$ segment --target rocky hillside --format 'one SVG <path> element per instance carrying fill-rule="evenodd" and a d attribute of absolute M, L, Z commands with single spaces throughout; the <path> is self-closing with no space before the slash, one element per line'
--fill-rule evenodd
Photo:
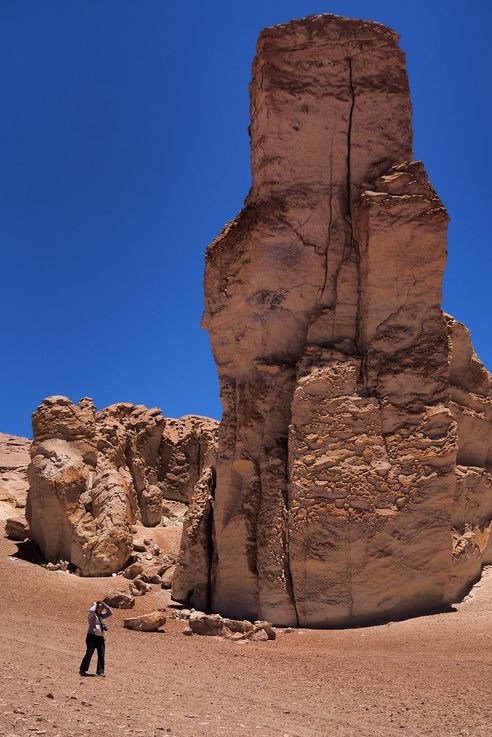
<path fill-rule="evenodd" d="M 33 438 L 28 476 L 30 484 L 27 509 L 30 534 L 48 561 L 63 560 L 75 566 L 82 575 L 108 575 L 123 569 L 134 552 L 134 527 L 137 522 L 150 527 L 177 521 L 181 523 L 194 489 L 212 476 L 216 453 L 217 421 L 194 415 L 168 421 L 157 408 L 149 409 L 141 405 L 116 404 L 97 412 L 91 400 L 86 398 L 75 404 L 65 397 L 57 396 L 45 399 L 33 415 Z"/>

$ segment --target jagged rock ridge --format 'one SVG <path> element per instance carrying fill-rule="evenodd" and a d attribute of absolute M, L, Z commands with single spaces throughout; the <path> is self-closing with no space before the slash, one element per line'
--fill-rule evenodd
<path fill-rule="evenodd" d="M 404 57 L 394 32 L 376 23 L 325 15 L 266 29 L 260 34 L 251 85 L 251 140 L 252 186 L 244 208 L 209 247 L 206 258 L 204 326 L 208 329 L 219 374 L 223 407 L 215 491 L 203 487 L 191 518 L 189 540 L 184 537 L 175 598 L 231 616 L 270 620 L 280 625 L 337 626 L 413 613 L 451 602 L 471 585 L 487 555 L 492 507 L 490 492 L 490 376 L 467 349 L 455 347 L 462 328 L 441 313 L 441 284 L 445 265 L 447 215 L 420 162 L 413 161 L 410 99 Z"/>
<path fill-rule="evenodd" d="M 83 575 L 107 575 L 122 569 L 133 551 L 132 525 L 139 520 L 148 527 L 160 524 L 169 499 L 188 503 L 193 493 L 193 488 L 215 463 L 217 421 L 192 415 L 176 420 L 166 420 L 159 409 L 124 403 L 112 405 L 98 412 L 90 399 L 85 398 L 75 404 L 65 397 L 56 396 L 45 399 L 33 415 L 34 435 L 28 472 L 30 486 L 28 497 L 27 515 L 32 539 L 37 543 L 47 560 L 66 560 L 75 565 Z"/>

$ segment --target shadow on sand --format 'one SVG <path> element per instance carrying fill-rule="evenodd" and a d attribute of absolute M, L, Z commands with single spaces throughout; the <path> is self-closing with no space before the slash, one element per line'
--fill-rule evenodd
<path fill-rule="evenodd" d="M 26 541 L 17 543 L 17 552 L 11 556 L 11 557 L 26 561 L 38 565 L 45 564 L 46 560 L 37 545 L 33 542 L 27 539 Z"/>

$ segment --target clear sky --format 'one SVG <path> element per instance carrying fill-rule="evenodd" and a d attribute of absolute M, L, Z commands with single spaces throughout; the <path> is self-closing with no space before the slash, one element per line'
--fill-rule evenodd
<path fill-rule="evenodd" d="M 221 417 L 218 383 L 206 332 L 199 329 L 203 300 L 202 282 L 205 246 L 239 210 L 249 188 L 248 85 L 257 36 L 262 27 L 313 14 L 329 12 L 381 21 L 398 31 L 407 57 L 414 109 L 415 157 L 422 159 L 451 217 L 448 266 L 444 287 L 444 308 L 470 327 L 477 352 L 492 370 L 491 310 L 490 87 L 492 4 L 489 0 L 312 0 L 0 0 L 0 181 L 1 315 L 0 431 L 30 435 L 30 413 L 46 395 L 93 396 L 98 408 L 121 400 L 161 407 L 167 417 L 193 413 Z"/>

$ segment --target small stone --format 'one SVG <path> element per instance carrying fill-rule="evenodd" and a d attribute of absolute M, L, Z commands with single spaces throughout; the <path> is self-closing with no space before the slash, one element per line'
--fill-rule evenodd
<path fill-rule="evenodd" d="M 123 572 L 124 577 L 128 579 L 135 579 L 136 576 L 140 575 L 143 571 L 143 566 L 140 562 L 135 562 L 126 568 Z"/>
<path fill-rule="evenodd" d="M 263 641 L 267 641 L 269 638 L 267 632 L 263 629 L 259 629 L 251 634 L 249 637 L 252 641 L 262 642 Z"/>
<path fill-rule="evenodd" d="M 133 587 L 142 593 L 142 594 L 150 592 L 152 590 L 151 585 L 143 581 L 140 577 L 136 577 L 133 581 Z"/>
<path fill-rule="evenodd" d="M 105 602 L 108 606 L 122 609 L 126 609 L 133 608 L 135 603 L 135 597 L 123 591 L 116 591 L 114 592 L 110 592 L 103 597 L 104 604 Z"/>
<path fill-rule="evenodd" d="M 166 570 L 162 576 L 162 582 L 161 584 L 162 588 L 167 589 L 171 588 L 176 570 L 176 565 L 172 565 Z"/>

